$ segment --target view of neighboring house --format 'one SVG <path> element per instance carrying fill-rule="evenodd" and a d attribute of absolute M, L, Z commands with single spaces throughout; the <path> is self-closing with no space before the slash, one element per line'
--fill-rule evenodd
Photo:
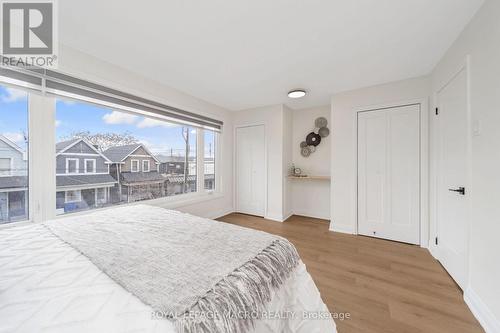
<path fill-rule="evenodd" d="M 0 223 L 8 222 L 26 219 L 28 212 L 27 194 L 28 188 L 28 166 L 25 152 L 13 142 L 4 136 L 0 134 Z"/>
<path fill-rule="evenodd" d="M 171 154 L 169 155 L 156 155 L 157 159 L 160 161 L 159 172 L 166 178 L 167 190 L 167 196 L 175 195 L 184 193 L 195 192 L 197 183 L 196 170 L 196 158 L 193 156 L 188 159 L 187 177 L 184 177 L 186 160 L 184 156 Z"/>
<path fill-rule="evenodd" d="M 159 168 L 160 162 L 142 143 L 111 147 L 102 153 L 111 161 L 110 173 L 118 183 L 112 191 L 112 202 L 132 202 L 141 200 L 152 199 L 166 196 L 165 181 L 165 177 L 158 172 Z"/>
<path fill-rule="evenodd" d="M 197 182 L 195 157 L 189 158 L 187 172 L 185 177 L 185 158 L 181 156 L 154 155 L 142 144 L 115 146 L 102 152 L 87 140 L 80 138 L 56 143 L 56 214 L 101 207 L 112 204 L 158 198 L 196 191 Z M 28 165 L 25 152 L 13 142 L 0 134 L 0 223 L 26 219 L 28 215 L 27 193 L 28 189 Z M 213 190 L 215 180 L 213 159 L 205 159 L 205 188 Z"/>
<path fill-rule="evenodd" d="M 177 155 L 169 154 L 171 155 L 158 155 L 155 157 L 160 161 L 159 170 L 161 174 L 173 175 L 184 174 L 185 157 Z"/>
<path fill-rule="evenodd" d="M 205 157 L 204 160 L 204 173 L 205 177 L 204 182 L 205 189 L 212 190 L 216 189 L 215 188 L 215 158 L 213 157 Z"/>
<path fill-rule="evenodd" d="M 103 206 L 110 202 L 110 189 L 116 185 L 117 181 L 110 174 L 110 169 L 111 161 L 95 147 L 85 139 L 74 139 L 57 143 L 56 148 L 56 208 L 58 213 L 61 213 Z"/>

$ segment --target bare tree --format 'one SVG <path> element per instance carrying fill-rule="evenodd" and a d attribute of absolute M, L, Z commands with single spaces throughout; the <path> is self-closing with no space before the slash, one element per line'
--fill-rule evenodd
<path fill-rule="evenodd" d="M 84 138 L 96 147 L 101 151 L 103 151 L 111 147 L 138 143 L 138 141 L 131 133 L 127 131 L 120 134 L 116 133 L 95 133 L 93 134 L 88 131 L 81 131 L 77 132 L 74 132 L 68 136 L 61 138 L 64 140 L 77 139 Z"/>

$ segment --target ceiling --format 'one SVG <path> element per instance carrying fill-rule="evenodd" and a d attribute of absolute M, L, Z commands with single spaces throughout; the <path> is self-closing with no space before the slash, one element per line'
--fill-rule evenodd
<path fill-rule="evenodd" d="M 300 108 L 328 104 L 333 93 L 429 74 L 480 6 L 484 0 L 225 0 L 196 1 L 192 0 L 139 1 L 122 0 L 59 1 L 60 19 L 59 23 L 60 41 L 64 44 L 230 110 L 237 110 L 267 105 L 284 103 L 293 108 Z M 299 100 L 289 100 L 285 94 L 292 88 L 306 88 L 308 96 Z"/>

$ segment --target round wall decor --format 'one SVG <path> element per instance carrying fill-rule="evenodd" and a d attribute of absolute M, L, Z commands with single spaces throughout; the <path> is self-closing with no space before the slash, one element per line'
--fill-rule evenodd
<path fill-rule="evenodd" d="M 316 147 L 320 144 L 322 139 L 328 136 L 330 132 L 327 126 L 329 121 L 324 117 L 318 117 L 314 123 L 316 128 L 306 136 L 306 140 L 300 143 L 301 155 L 304 157 L 308 157 L 316 151 Z"/>
<path fill-rule="evenodd" d="M 311 153 L 311 149 L 310 151 L 309 147 L 305 147 L 301 149 L 301 155 L 304 157 L 309 157 Z"/>
<path fill-rule="evenodd" d="M 319 135 L 323 138 L 327 137 L 328 136 L 330 131 L 329 130 L 327 127 L 321 127 L 318 132 Z"/>
<path fill-rule="evenodd" d="M 328 124 L 328 123 L 327 119 L 323 117 L 320 117 L 315 120 L 315 126 L 318 128 L 326 127 Z"/>
<path fill-rule="evenodd" d="M 306 138 L 306 143 L 310 146 L 317 146 L 320 144 L 321 140 L 321 136 L 313 132 L 312 132 L 308 134 Z"/>

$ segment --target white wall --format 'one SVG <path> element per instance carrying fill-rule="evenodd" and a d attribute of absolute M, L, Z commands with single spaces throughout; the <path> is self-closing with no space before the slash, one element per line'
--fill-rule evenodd
<path fill-rule="evenodd" d="M 432 75 L 433 93 L 441 86 L 446 79 L 464 63 L 466 56 L 470 54 L 470 68 L 471 82 L 470 87 L 472 126 L 481 129 L 477 135 L 472 135 L 471 144 L 469 194 L 470 203 L 469 278 L 469 286 L 465 292 L 466 299 L 471 308 L 488 332 L 500 332 L 500 243 L 499 239 L 500 229 L 500 71 L 500 1 L 488 0 L 451 48 L 435 69 Z"/>
<path fill-rule="evenodd" d="M 284 136 L 284 106 L 280 105 L 269 106 L 235 112 L 233 115 L 233 122 L 234 126 L 260 125 L 265 125 L 266 137 L 267 161 L 267 201 L 265 218 L 282 222 L 286 216 L 284 214 L 284 204 L 286 200 L 283 189 L 286 175 L 284 172 L 284 149 L 285 145 Z"/>
<path fill-rule="evenodd" d="M 293 138 L 291 146 L 293 153 L 293 162 L 295 166 L 302 169 L 303 173 L 311 175 L 330 175 L 330 163 L 332 130 L 329 137 L 322 138 L 321 144 L 317 147 L 315 152 L 306 158 L 300 155 L 300 142 L 304 141 L 307 134 L 311 132 L 314 128 L 314 122 L 317 117 L 325 117 L 329 122 L 329 129 L 333 129 L 330 120 L 330 105 L 324 106 L 297 110 L 293 110 Z M 291 180 L 293 214 L 325 219 L 330 219 L 330 182 L 322 180 Z"/>
<path fill-rule="evenodd" d="M 214 117 L 224 121 L 224 129 L 220 136 L 221 148 L 221 161 L 217 171 L 221 176 L 221 195 L 214 195 L 207 201 L 196 203 L 180 203 L 173 205 L 166 200 L 164 204 L 155 202 L 158 205 L 176 209 L 204 217 L 214 218 L 233 211 L 232 178 L 233 166 L 232 168 L 233 136 L 232 119 L 229 111 L 151 80 L 147 79 L 128 70 L 100 60 L 86 54 L 62 45 L 60 47 L 59 70 L 85 79 L 173 106 L 200 114 Z"/>
<path fill-rule="evenodd" d="M 289 173 L 290 168 L 293 162 L 293 150 L 292 144 L 294 132 L 294 120 L 293 118 L 294 114 L 293 110 L 284 105 L 283 108 L 283 164 L 282 162 L 284 180 L 283 183 L 283 220 L 285 220 L 289 217 L 294 213 L 292 188 L 292 184 L 291 180 L 287 177 Z"/>
<path fill-rule="evenodd" d="M 331 221 L 330 230 L 349 233 L 356 233 L 356 189 L 357 167 L 356 163 L 357 141 L 357 122 L 356 113 L 359 109 L 377 107 L 383 104 L 395 104 L 412 100 L 428 99 L 430 92 L 430 80 L 426 77 L 417 78 L 376 86 L 337 94 L 332 97 L 331 112 L 332 127 L 331 174 L 332 179 L 331 194 Z"/>
<path fill-rule="evenodd" d="M 314 129 L 314 120 L 321 115 L 329 119 L 329 106 L 320 107 L 302 110 L 293 110 L 284 105 L 269 106 L 235 112 L 233 116 L 233 126 L 241 126 L 263 124 L 266 128 L 267 164 L 267 191 L 266 218 L 278 221 L 283 221 L 293 214 L 329 219 L 330 195 L 328 182 L 322 181 L 307 181 L 291 180 L 287 178 L 292 162 L 309 174 L 322 175 L 329 175 L 330 137 L 326 138 L 311 157 L 305 160 L 300 154 L 299 145 L 306 135 Z"/>

